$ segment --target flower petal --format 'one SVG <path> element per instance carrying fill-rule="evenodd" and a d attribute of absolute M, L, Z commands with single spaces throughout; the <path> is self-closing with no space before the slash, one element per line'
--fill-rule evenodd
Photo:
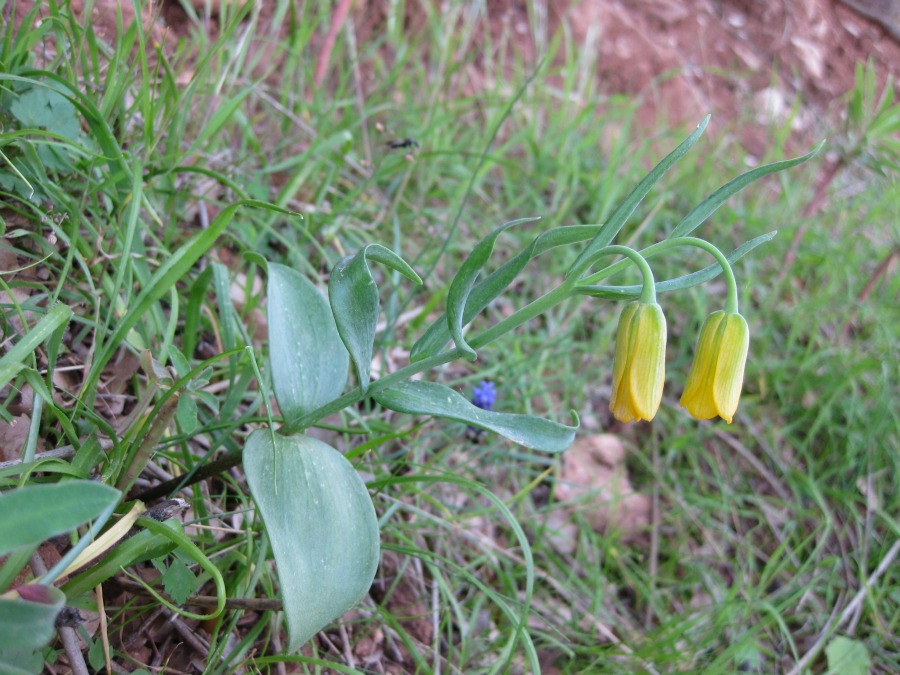
<path fill-rule="evenodd" d="M 658 304 L 634 302 L 626 307 L 621 316 L 618 327 L 613 372 L 613 387 L 610 409 L 617 420 L 624 422 L 653 418 L 658 409 L 661 400 L 664 377 L 666 330 L 665 318 Z"/>
<path fill-rule="evenodd" d="M 737 408 L 743 381 L 744 369 L 749 346 L 749 330 L 745 319 L 739 314 L 720 311 L 710 315 L 704 323 L 698 339 L 697 352 L 689 374 L 684 393 L 681 398 L 681 404 L 696 419 L 709 419 L 718 415 L 730 423 Z"/>
<path fill-rule="evenodd" d="M 713 395 L 718 415 L 730 424 L 737 409 L 742 389 L 746 360 L 749 348 L 749 329 L 745 319 L 739 314 L 728 314 L 719 346 L 717 369 L 713 390 Z"/>

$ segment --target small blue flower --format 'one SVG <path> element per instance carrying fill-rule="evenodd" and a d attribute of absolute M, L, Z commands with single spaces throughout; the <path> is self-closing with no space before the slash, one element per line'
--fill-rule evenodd
<path fill-rule="evenodd" d="M 491 410 L 496 399 L 497 394 L 494 383 L 488 380 L 482 380 L 479 386 L 474 388 L 472 402 L 477 407 L 486 410 Z"/>

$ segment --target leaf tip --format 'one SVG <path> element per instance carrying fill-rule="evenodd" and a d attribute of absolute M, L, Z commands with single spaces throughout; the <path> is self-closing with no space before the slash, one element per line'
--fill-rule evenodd
<path fill-rule="evenodd" d="M 580 419 L 577 412 L 573 409 L 569 411 L 572 418 L 572 422 L 573 426 L 576 430 L 580 427 Z"/>

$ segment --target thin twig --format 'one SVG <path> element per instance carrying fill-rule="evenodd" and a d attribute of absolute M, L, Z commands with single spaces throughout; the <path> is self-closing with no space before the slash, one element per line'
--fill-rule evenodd
<path fill-rule="evenodd" d="M 34 461 L 39 461 L 45 459 L 60 459 L 64 460 L 73 458 L 77 450 L 71 445 L 66 445 L 52 450 L 36 453 L 34 457 Z M 19 465 L 23 463 L 22 459 L 11 460 L 0 462 L 0 470 L 4 470 Z M 113 447 L 113 442 L 108 439 L 100 439 L 99 442 L 103 449 L 109 449 Z"/>
<path fill-rule="evenodd" d="M 338 629 L 341 639 L 344 659 L 347 665 L 351 668 L 356 668 L 356 663 L 352 651 L 351 641 L 345 623 L 340 623 Z"/>
<path fill-rule="evenodd" d="M 900 257 L 900 248 L 895 248 L 882 260 L 873 273 L 863 290 L 859 293 L 857 307 L 868 300 L 882 276 L 888 275 L 892 266 Z M 852 323 L 856 318 L 858 314 L 858 310 L 854 310 L 852 314 L 845 323 L 840 334 L 841 340 L 846 341 L 850 336 Z"/>
<path fill-rule="evenodd" d="M 778 281 L 783 280 L 790 270 L 795 260 L 802 240 L 805 235 L 809 220 L 822 209 L 827 201 L 828 190 L 839 172 L 844 165 L 843 159 L 838 159 L 826 168 L 817 186 L 816 192 L 804 210 L 800 224 L 795 232 L 784 259 L 781 272 Z"/>
<path fill-rule="evenodd" d="M 60 626 L 58 630 L 60 638 L 65 650 L 69 663 L 73 675 L 90 675 L 88 670 L 78 643 L 77 635 L 73 627 L 67 626 Z"/>
<path fill-rule="evenodd" d="M 840 628 L 862 602 L 879 578 L 890 568 L 900 549 L 900 540 L 897 540 L 869 578 L 862 586 L 844 609 L 833 626 L 826 624 L 819 637 L 814 644 L 795 665 L 793 669 L 789 671 L 788 675 L 797 675 L 805 670 L 809 663 L 816 658 L 833 632 L 832 627 L 835 631 Z"/>
<path fill-rule="evenodd" d="M 73 675 L 89 675 L 85 661 L 77 640 L 77 635 L 74 629 L 70 626 L 59 625 L 57 629 L 71 668 Z M 47 574 L 48 570 L 39 552 L 35 552 L 31 557 L 30 564 L 32 571 L 37 577 L 41 577 Z"/>
<path fill-rule="evenodd" d="M 172 614 L 169 620 L 175 630 L 195 651 L 203 656 L 204 661 L 208 660 L 209 654 L 209 643 L 199 635 L 195 631 L 185 624 L 177 614 Z"/>
<path fill-rule="evenodd" d="M 146 503 L 160 497 L 166 496 L 178 489 L 186 487 L 217 475 L 241 463 L 243 453 L 239 451 L 227 454 L 221 458 L 198 467 L 194 473 L 188 477 L 176 477 L 170 481 L 166 481 L 148 489 L 135 494 L 130 494 L 128 498 L 140 500 Z"/>
<path fill-rule="evenodd" d="M 714 429 L 713 432 L 716 436 L 723 440 L 736 451 L 770 484 L 777 495 L 783 500 L 787 502 L 792 500 L 790 493 L 784 488 L 778 480 L 752 452 L 729 434 L 718 429 Z"/>
<path fill-rule="evenodd" d="M 262 598 L 226 598 L 224 607 L 228 610 L 244 610 L 264 612 L 269 611 L 283 611 L 281 600 Z M 217 608 L 217 600 L 216 596 L 194 596 L 179 604 L 186 607 L 207 608 Z M 142 585 L 131 580 L 116 578 L 110 581 L 123 589 L 133 594 L 152 597 Z M 168 601 L 178 605 L 164 593 L 158 594 Z"/>
<path fill-rule="evenodd" d="M 99 614 L 99 634 L 103 649 L 105 664 L 108 672 L 112 673 L 112 664 L 108 630 L 108 619 L 106 613 L 102 584 L 98 584 L 95 588 L 98 616 Z"/>

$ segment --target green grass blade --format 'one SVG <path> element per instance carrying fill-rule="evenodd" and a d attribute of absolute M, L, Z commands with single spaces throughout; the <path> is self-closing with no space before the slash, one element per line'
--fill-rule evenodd
<path fill-rule="evenodd" d="M 573 270 L 581 268 L 583 262 L 611 243 L 634 211 L 650 190 L 660 179 L 666 171 L 685 155 L 701 136 L 711 117 L 707 115 L 692 134 L 655 166 L 617 208 L 595 237 L 582 252 L 567 272 L 567 277 Z"/>
<path fill-rule="evenodd" d="M 91 371 L 83 385 L 82 390 L 85 401 L 91 402 L 96 392 L 96 386 L 104 367 L 120 347 L 129 332 L 138 322 L 145 313 L 178 281 L 183 278 L 201 256 L 205 254 L 232 220 L 237 210 L 243 206 L 252 206 L 292 215 L 296 214 L 267 203 L 250 200 L 237 202 L 223 209 L 207 228 L 184 244 L 159 268 L 116 326 L 114 332 L 109 336 L 92 365 Z"/>
<path fill-rule="evenodd" d="M 35 349 L 69 321 L 72 315 L 72 310 L 64 304 L 55 304 L 42 319 L 5 354 L 0 359 L 0 388 L 6 385 L 25 366 L 24 361 Z"/>
<path fill-rule="evenodd" d="M 721 187 L 690 211 L 674 229 L 670 237 L 673 238 L 688 235 L 708 218 L 726 201 L 733 195 L 755 181 L 767 175 L 793 167 L 803 163 L 817 155 L 826 142 L 822 141 L 807 154 L 791 159 L 772 163 L 747 172 L 734 179 Z"/>

